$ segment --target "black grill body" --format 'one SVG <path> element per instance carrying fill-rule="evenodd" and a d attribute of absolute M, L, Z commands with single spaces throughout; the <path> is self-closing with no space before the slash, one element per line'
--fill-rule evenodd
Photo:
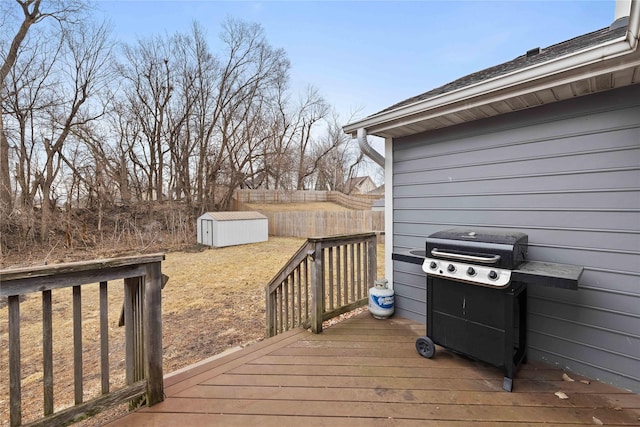
<path fill-rule="evenodd" d="M 427 274 L 427 336 L 418 339 L 415 345 L 422 356 L 431 357 L 435 351 L 435 344 L 474 359 L 504 368 L 503 388 L 508 391 L 512 390 L 514 376 L 518 366 L 526 359 L 527 284 L 511 280 L 510 272 L 525 260 L 527 248 L 527 235 L 519 232 L 489 230 L 455 229 L 434 233 L 426 239 L 426 256 L 423 269 Z M 493 278 L 492 272 L 497 273 L 497 278 Z"/>

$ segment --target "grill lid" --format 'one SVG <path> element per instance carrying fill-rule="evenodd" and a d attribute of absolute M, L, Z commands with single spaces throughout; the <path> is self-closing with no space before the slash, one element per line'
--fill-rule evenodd
<path fill-rule="evenodd" d="M 428 239 L 441 239 L 461 241 L 498 244 L 505 245 L 515 245 L 525 239 L 525 245 L 528 236 L 524 233 L 508 230 L 484 229 L 458 228 L 439 231 L 430 235 Z"/>
<path fill-rule="evenodd" d="M 453 260 L 478 265 L 490 265 L 497 268 L 514 269 L 526 259 L 528 237 L 525 233 L 508 230 L 472 228 L 457 228 L 439 231 L 428 236 L 426 243 L 426 256 L 441 259 Z"/>

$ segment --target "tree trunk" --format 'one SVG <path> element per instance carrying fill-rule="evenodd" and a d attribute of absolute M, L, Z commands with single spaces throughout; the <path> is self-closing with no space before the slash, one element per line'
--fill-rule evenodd
<path fill-rule="evenodd" d="M 0 216 L 3 216 L 4 212 L 9 212 L 12 207 L 12 197 L 10 176 L 9 167 L 9 146 L 8 141 L 4 134 L 2 111 L 0 110 Z"/>

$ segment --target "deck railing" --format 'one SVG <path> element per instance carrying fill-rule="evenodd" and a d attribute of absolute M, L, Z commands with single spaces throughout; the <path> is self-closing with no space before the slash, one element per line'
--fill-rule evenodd
<path fill-rule="evenodd" d="M 368 290 L 373 284 L 377 269 L 377 234 L 372 232 L 365 233 L 316 238 L 309 238 L 298 250 L 266 287 L 266 298 L 267 336 L 273 336 L 296 327 L 310 327 L 314 333 L 322 332 L 322 322 L 367 304 Z"/>
<path fill-rule="evenodd" d="M 63 425 L 112 406 L 124 403 L 143 400 L 148 406 L 163 401 L 161 294 L 163 278 L 161 271 L 161 262 L 164 258 L 163 254 L 149 255 L 17 269 L 0 271 L 0 297 L 7 297 L 8 311 L 10 426 L 23 426 L 22 417 L 21 351 L 20 332 L 20 297 L 35 293 L 42 293 L 42 351 L 43 417 L 28 425 Z M 73 370 L 74 406 L 54 412 L 53 328 L 52 315 L 54 308 L 52 302 L 52 290 L 72 287 L 73 351 Z M 108 281 L 118 281 L 124 278 L 124 308 L 126 385 L 118 390 L 110 390 L 109 361 L 108 290 L 112 285 Z M 100 353 L 99 373 L 83 373 L 83 318 L 81 310 L 81 298 L 83 285 L 99 283 L 99 319 Z M 101 379 L 101 396 L 83 402 L 83 379 L 93 375 L 99 375 Z"/>

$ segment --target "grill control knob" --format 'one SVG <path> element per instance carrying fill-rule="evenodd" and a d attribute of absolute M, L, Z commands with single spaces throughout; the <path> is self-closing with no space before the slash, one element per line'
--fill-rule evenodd
<path fill-rule="evenodd" d="M 455 266 L 453 264 L 449 264 L 447 268 L 448 271 L 452 273 L 456 270 Z"/>
<path fill-rule="evenodd" d="M 473 267 L 469 267 L 467 270 L 467 274 L 470 276 L 475 276 L 476 274 L 476 272 L 474 268 Z"/>
<path fill-rule="evenodd" d="M 489 279 L 494 280 L 496 280 L 498 277 L 498 273 L 496 271 L 492 270 L 491 270 L 488 275 Z"/>
<path fill-rule="evenodd" d="M 430 266 L 431 269 L 436 269 L 437 267 L 437 263 L 435 261 L 431 261 Z"/>

